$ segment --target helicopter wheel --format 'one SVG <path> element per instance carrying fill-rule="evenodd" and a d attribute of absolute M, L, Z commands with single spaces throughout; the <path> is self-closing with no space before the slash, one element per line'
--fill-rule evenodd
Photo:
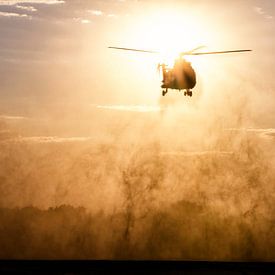
<path fill-rule="evenodd" d="M 185 92 L 184 93 L 185 97 L 186 95 L 192 97 L 192 91 L 188 90 Z"/>
<path fill-rule="evenodd" d="M 167 88 L 166 90 L 162 90 L 162 96 L 166 96 L 164 95 L 168 92 Z"/>

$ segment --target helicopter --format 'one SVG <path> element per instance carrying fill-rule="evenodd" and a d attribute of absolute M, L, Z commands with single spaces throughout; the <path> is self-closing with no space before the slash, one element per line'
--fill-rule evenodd
<path fill-rule="evenodd" d="M 159 63 L 157 68 L 162 70 L 162 86 L 161 84 L 162 92 L 162 96 L 166 95 L 169 89 L 173 90 L 184 91 L 184 96 L 188 96 L 192 97 L 193 93 L 192 90 L 196 85 L 196 74 L 190 62 L 189 62 L 183 57 L 193 55 L 193 56 L 206 55 L 219 54 L 236 53 L 253 51 L 248 49 L 234 50 L 219 51 L 205 52 L 198 52 L 196 51 L 206 46 L 200 46 L 191 50 L 179 53 L 178 58 L 176 58 L 173 67 L 168 67 L 168 65 L 164 63 Z M 132 51 L 144 53 L 158 54 L 161 52 L 156 51 L 137 49 L 117 47 L 109 47 L 107 48 L 119 50 Z"/>

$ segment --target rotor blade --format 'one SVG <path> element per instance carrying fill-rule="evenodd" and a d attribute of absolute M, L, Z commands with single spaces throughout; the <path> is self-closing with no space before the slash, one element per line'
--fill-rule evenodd
<path fill-rule="evenodd" d="M 144 50 L 136 49 L 126 48 L 116 47 L 108 47 L 108 48 L 113 49 L 124 50 L 131 51 L 142 52 L 149 53 L 153 53 L 155 54 L 159 52 L 155 51 Z"/>
<path fill-rule="evenodd" d="M 189 53 L 185 53 L 185 55 L 203 55 L 218 54 L 232 53 L 243 52 L 248 52 L 253 50 L 230 50 L 228 51 L 224 51 L 208 52 L 199 52 L 191 53 L 193 52 Z"/>
<path fill-rule="evenodd" d="M 194 51 L 207 47 L 203 45 L 202 45 L 197 47 L 193 49 L 192 49 L 186 53 L 193 53 Z"/>

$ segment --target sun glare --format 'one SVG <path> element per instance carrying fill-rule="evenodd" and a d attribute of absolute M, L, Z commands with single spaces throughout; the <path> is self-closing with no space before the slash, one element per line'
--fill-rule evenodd
<path fill-rule="evenodd" d="M 159 58 L 161 62 L 171 63 L 177 56 L 181 52 L 193 49 L 199 46 L 211 44 L 213 37 L 208 31 L 204 21 L 200 17 L 195 15 L 194 13 L 188 12 L 183 13 L 182 11 L 164 9 L 150 14 L 144 15 L 144 18 L 139 25 L 133 35 L 139 38 L 137 47 L 143 49 L 153 49 L 161 52 L 161 54 Z"/>
<path fill-rule="evenodd" d="M 206 48 L 197 51 L 207 51 L 217 49 L 217 43 L 221 38 L 221 32 L 218 31 L 217 26 L 211 26 L 211 18 L 200 11 L 196 11 L 186 8 L 182 9 L 182 5 L 178 5 L 179 9 L 175 6 L 172 8 L 163 7 L 146 9 L 144 8 L 143 14 L 134 15 L 127 20 L 121 30 L 121 36 L 117 45 L 127 48 L 146 50 L 153 50 L 161 53 L 156 55 L 137 52 L 124 52 L 120 54 L 127 57 L 126 64 L 134 64 L 131 68 L 123 71 L 121 75 L 129 75 L 129 69 L 132 73 L 131 81 L 127 84 L 131 86 L 133 77 L 137 82 L 137 75 L 144 87 L 140 90 L 144 90 L 144 97 L 148 98 L 148 91 L 152 91 L 152 94 L 156 94 L 154 88 L 159 89 L 159 83 L 161 75 L 156 73 L 158 63 L 164 63 L 173 68 L 175 60 L 181 52 L 186 52 L 204 45 Z M 207 58 L 191 56 L 185 56 L 186 59 L 191 62 L 198 74 L 208 75 Z M 119 61 L 121 65 L 122 58 L 120 57 Z M 122 71 L 124 66 L 119 66 Z M 140 91 L 138 94 L 141 95 Z"/>

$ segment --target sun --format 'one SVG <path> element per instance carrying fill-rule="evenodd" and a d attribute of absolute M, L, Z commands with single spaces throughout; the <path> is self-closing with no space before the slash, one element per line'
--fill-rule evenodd
<path fill-rule="evenodd" d="M 188 51 L 197 47 L 211 44 L 213 37 L 208 30 L 204 20 L 190 11 L 178 11 L 175 9 L 160 9 L 160 10 L 149 13 L 143 16 L 143 20 L 139 21 L 138 25 L 132 33 L 137 38 L 135 47 L 143 49 L 153 49 L 161 52 L 159 58 L 161 62 L 171 63 L 177 57 L 180 52 Z"/>

